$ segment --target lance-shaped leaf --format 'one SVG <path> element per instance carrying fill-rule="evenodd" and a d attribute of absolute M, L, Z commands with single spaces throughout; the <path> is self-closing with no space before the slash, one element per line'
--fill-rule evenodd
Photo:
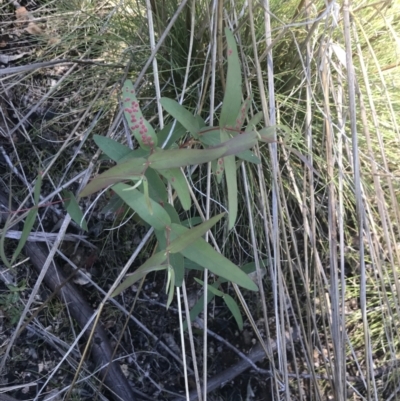
<path fill-rule="evenodd" d="M 238 306 L 234 299 L 229 295 L 224 293 L 216 288 L 215 285 L 210 285 L 206 288 L 213 294 L 222 298 L 228 307 L 235 319 L 238 326 L 240 330 L 243 330 L 243 320 Z M 204 285 L 204 282 L 196 278 L 195 279 L 196 281 L 202 285 Z"/>
<path fill-rule="evenodd" d="M 224 158 L 220 158 L 216 161 L 213 161 L 212 164 L 212 169 L 217 178 L 217 182 L 220 184 L 222 182 L 223 174 L 225 169 Z"/>
<path fill-rule="evenodd" d="M 179 216 L 176 210 L 171 204 L 168 203 L 164 205 L 164 209 L 166 210 L 170 217 L 172 223 L 178 224 L 182 224 L 180 222 Z"/>
<path fill-rule="evenodd" d="M 261 160 L 256 156 L 254 154 L 251 150 L 247 150 L 237 154 L 237 157 L 245 161 L 247 161 L 256 164 L 260 164 L 261 162 Z"/>
<path fill-rule="evenodd" d="M 147 149 L 154 149 L 157 145 L 157 136 L 154 130 L 147 120 L 145 120 L 139 106 L 139 103 L 134 90 L 132 81 L 126 80 L 123 87 L 122 99 L 124 114 L 129 127 L 142 148 Z"/>
<path fill-rule="evenodd" d="M 133 159 L 117 165 L 111 168 L 103 173 L 92 179 L 86 187 L 81 191 L 80 196 L 83 197 L 90 195 L 108 186 L 125 180 L 132 179 L 139 179 L 143 174 L 145 170 L 146 166 L 146 159 L 142 158 Z"/>
<path fill-rule="evenodd" d="M 171 252 L 168 256 L 168 261 L 174 270 L 175 274 L 175 286 L 180 287 L 182 283 L 184 276 L 184 256 L 178 253 L 171 254 Z M 158 241 L 159 245 L 159 249 L 166 251 L 166 230 L 158 231 L 160 230 L 155 230 L 156 237 Z M 170 217 L 172 222 L 178 224 L 180 223 L 178 214 L 177 213 L 173 206 L 167 203 L 163 206 L 168 213 Z"/>
<path fill-rule="evenodd" d="M 245 150 L 252 148 L 257 142 L 258 136 L 256 132 L 245 133 L 241 134 L 222 143 L 221 144 L 208 149 L 209 150 L 213 149 L 217 149 L 223 146 L 226 150 L 222 156 L 223 157 L 231 155 L 235 155 Z"/>
<path fill-rule="evenodd" d="M 118 163 L 123 163 L 129 160 L 133 159 L 142 158 L 146 158 L 149 156 L 150 152 L 151 151 L 143 149 L 141 148 L 137 148 L 139 149 L 132 150 L 124 156 L 119 160 L 118 159 Z"/>
<path fill-rule="evenodd" d="M 235 319 L 240 331 L 244 330 L 243 329 L 243 319 L 238 306 L 234 299 L 229 295 L 225 293 L 222 297 Z"/>
<path fill-rule="evenodd" d="M 204 293 L 198 300 L 191 310 L 190 311 L 189 316 L 190 314 L 190 321 L 192 321 L 203 311 L 204 307 Z M 217 288 L 219 284 L 215 283 L 210 285 L 208 285 L 207 300 L 207 304 L 208 304 L 214 299 L 215 295 L 210 291 L 210 287 Z M 186 320 L 183 325 L 183 329 L 186 330 L 187 328 L 188 321 Z"/>
<path fill-rule="evenodd" d="M 165 98 L 161 98 L 160 102 L 164 109 L 173 117 L 184 127 L 189 131 L 194 138 L 198 138 L 197 132 L 204 126 L 204 122 L 200 119 L 199 119 L 191 113 L 185 108 L 173 99 Z"/>
<path fill-rule="evenodd" d="M 264 112 L 260 111 L 254 115 L 250 120 L 245 130 L 245 132 L 249 132 L 254 130 L 256 126 L 260 123 L 263 117 L 263 113 Z"/>
<path fill-rule="evenodd" d="M 167 265 L 162 264 L 166 261 L 166 256 L 164 250 L 155 254 L 150 258 L 131 275 L 126 278 L 116 289 L 111 296 L 114 297 L 116 296 L 129 287 L 142 278 L 151 271 L 162 270 L 167 268 Z"/>
<path fill-rule="evenodd" d="M 157 171 L 150 168 L 149 167 L 146 171 L 145 175 L 148 181 L 149 189 L 149 193 L 151 198 L 158 203 L 163 204 L 167 204 L 167 200 L 168 202 L 166 187 L 163 181 L 160 177 Z"/>
<path fill-rule="evenodd" d="M 228 227 L 231 229 L 233 228 L 236 221 L 238 208 L 237 183 L 235 156 L 230 156 L 224 157 L 224 164 L 226 181 L 227 185 L 228 199 L 229 221 Z M 225 130 L 221 130 L 221 141 L 226 144 L 229 137 Z M 232 139 L 240 139 L 241 135 L 239 135 Z M 244 135 L 248 134 L 243 134 Z"/>
<path fill-rule="evenodd" d="M 83 214 L 79 206 L 78 202 L 77 202 L 73 193 L 69 191 L 63 191 L 63 197 L 65 200 L 64 204 L 69 215 L 70 215 L 74 222 L 76 222 L 83 230 L 88 231 L 87 223 L 83 217 Z"/>
<path fill-rule="evenodd" d="M 98 135 L 94 135 L 94 140 L 102 152 L 112 160 L 118 163 L 123 163 L 128 160 L 135 159 L 142 157 L 146 158 L 150 154 L 149 150 L 139 149 L 133 150 L 127 146 L 121 144 L 113 139 Z"/>
<path fill-rule="evenodd" d="M 217 275 L 225 278 L 247 289 L 254 291 L 258 291 L 258 288 L 252 280 L 242 271 L 235 265 L 222 255 L 215 251 L 213 247 L 204 240 L 205 239 L 200 238 L 180 252 L 185 256 L 185 257 L 208 269 L 213 273 Z M 188 232 L 188 229 L 182 226 L 174 225 L 172 229 L 174 233 L 179 236 Z"/>
<path fill-rule="evenodd" d="M 204 303 L 204 293 L 196 303 L 193 307 L 190 312 L 190 321 L 192 321 L 203 311 Z M 216 289 L 222 284 L 229 280 L 220 277 L 212 284 L 208 284 L 208 291 L 207 304 L 215 297 L 213 290 L 210 290 L 210 286 Z M 240 267 L 240 269 L 244 271 L 247 274 L 253 273 L 256 269 L 255 262 L 251 262 L 247 264 Z M 202 270 L 203 268 L 194 262 L 187 259 L 185 261 L 185 267 L 188 269 Z M 269 261 L 267 259 L 259 261 L 264 266 L 268 265 Z M 187 321 L 185 321 L 183 326 L 185 331 L 187 327 Z M 203 283 L 199 280 L 195 278 L 196 281 Z"/>
<path fill-rule="evenodd" d="M 179 149 L 159 150 L 151 155 L 148 159 L 150 166 L 155 169 L 159 170 L 186 166 L 190 165 L 206 163 L 222 156 L 227 150 L 225 147 L 221 146 L 217 148 L 205 149 Z"/>
<path fill-rule="evenodd" d="M 124 206 L 126 206 L 124 202 L 118 195 L 114 193 L 111 197 L 107 204 L 103 207 L 100 213 L 103 214 L 108 215 L 106 214 L 121 212 L 124 208 Z"/>
<path fill-rule="evenodd" d="M 168 266 L 168 273 L 166 289 L 168 296 L 166 307 L 168 309 L 172 301 L 174 293 L 175 281 L 175 273 L 174 269 L 170 266 Z"/>
<path fill-rule="evenodd" d="M 32 230 L 38 211 L 38 205 L 40 198 L 40 191 L 42 183 L 42 175 L 40 172 L 37 178 L 34 189 L 34 197 L 35 207 L 30 210 L 26 218 L 21 235 L 21 237 L 18 243 L 16 250 L 15 250 L 10 263 L 12 265 L 22 250 Z"/>
<path fill-rule="evenodd" d="M 146 222 L 157 230 L 163 230 L 166 226 L 171 224 L 170 217 L 163 207 L 149 198 L 148 200 L 151 204 L 151 211 L 146 204 L 146 199 L 145 195 L 136 189 L 131 189 L 131 187 L 125 184 L 119 183 L 111 187 L 124 201 L 129 206 Z"/>
<path fill-rule="evenodd" d="M 276 127 L 274 126 L 270 127 L 267 127 L 262 129 L 258 131 L 260 141 L 267 143 L 271 143 L 276 142 Z"/>
<path fill-rule="evenodd" d="M 220 128 L 229 127 L 236 127 L 236 119 L 240 111 L 242 95 L 242 81 L 239 57 L 238 55 L 236 43 L 232 32 L 226 28 L 225 32 L 227 43 L 227 51 L 228 67 L 226 83 L 226 88 L 224 96 L 220 119 Z"/>
<path fill-rule="evenodd" d="M 110 138 L 97 135 L 94 135 L 94 140 L 97 146 L 111 159 L 116 162 L 118 162 L 132 152 L 132 151 L 129 147 L 125 146 Z"/>
<path fill-rule="evenodd" d="M 241 107 L 239 112 L 236 118 L 235 124 L 235 131 L 233 134 L 234 136 L 238 134 L 239 134 L 241 129 L 244 124 L 250 105 L 251 105 L 252 97 L 248 97 L 244 102 Z"/>
<path fill-rule="evenodd" d="M 221 142 L 220 133 L 221 129 L 218 127 L 206 127 L 199 131 L 198 135 L 199 139 L 204 146 L 209 147 L 216 146 L 220 144 Z"/>
<path fill-rule="evenodd" d="M 212 228 L 226 213 L 222 213 L 217 215 L 197 226 L 186 231 L 185 233 L 174 239 L 166 249 L 168 251 L 172 253 L 180 252 L 194 242 Z M 179 231 L 182 226 L 178 224 L 171 224 L 171 236 L 176 237 L 177 233 L 175 229 Z"/>
<path fill-rule="evenodd" d="M 170 264 L 174 270 L 175 274 L 175 286 L 177 287 L 181 287 L 184 277 L 184 259 L 183 255 L 179 253 L 174 253 L 176 254 L 170 254 L 169 256 L 169 260 Z"/>
<path fill-rule="evenodd" d="M 218 290 L 214 283 L 213 285 L 208 285 L 208 290 L 212 293 L 217 296 L 222 297 L 224 296 L 224 293 L 222 291 Z M 201 280 L 195 277 L 194 280 L 203 286 L 204 286 L 204 282 Z"/>
<path fill-rule="evenodd" d="M 185 210 L 189 210 L 191 206 L 191 200 L 188 185 L 184 176 L 182 172 L 179 168 L 172 168 L 168 169 L 160 170 L 160 174 L 164 176 L 175 190 L 181 202 L 182 206 Z"/>
<path fill-rule="evenodd" d="M 178 121 L 175 125 L 172 123 L 167 124 L 162 130 L 158 132 L 157 137 L 158 137 L 158 141 L 160 148 L 162 145 L 164 149 L 168 149 L 182 137 L 186 134 L 187 131 Z M 169 140 L 167 142 L 164 147 L 164 144 L 167 139 Z M 174 130 L 171 132 L 172 128 Z"/>

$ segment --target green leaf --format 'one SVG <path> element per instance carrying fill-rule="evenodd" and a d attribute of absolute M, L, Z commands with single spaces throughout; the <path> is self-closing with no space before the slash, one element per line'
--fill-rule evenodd
<path fill-rule="evenodd" d="M 189 314 L 190 316 L 190 320 L 191 322 L 203 311 L 204 307 L 204 294 L 203 294 L 196 303 L 191 310 Z M 207 304 L 208 304 L 214 299 L 215 295 L 210 291 L 208 291 L 207 294 Z M 183 329 L 186 330 L 187 328 L 188 321 L 186 320 L 183 325 Z M 215 288 L 217 284 L 213 284 L 208 286 L 209 290 L 211 287 Z"/>
<path fill-rule="evenodd" d="M 207 149 L 179 149 L 159 150 L 152 154 L 148 159 L 151 167 L 158 170 L 180 167 L 197 164 L 206 163 L 212 160 L 217 159 L 223 155 L 227 150 L 225 147 L 221 146 L 217 148 Z"/>
<path fill-rule="evenodd" d="M 164 109 L 184 127 L 189 131 L 194 138 L 198 137 L 197 133 L 204 124 L 204 121 L 203 123 L 185 108 L 173 99 L 165 98 L 161 98 L 160 102 Z"/>
<path fill-rule="evenodd" d="M 191 260 L 186 258 L 184 261 L 185 269 L 191 270 L 204 271 L 204 266 L 202 266 L 194 261 Z"/>
<path fill-rule="evenodd" d="M 252 95 L 246 99 L 242 105 L 238 114 L 236 117 L 235 126 L 236 133 L 233 134 L 234 136 L 240 133 L 243 126 L 248 113 L 249 108 L 251 104 L 252 99 Z"/>
<path fill-rule="evenodd" d="M 226 83 L 226 88 L 224 96 L 220 119 L 220 128 L 229 127 L 236 127 L 236 119 L 239 113 L 241 107 L 242 91 L 242 80 L 239 57 L 238 54 L 235 39 L 231 31 L 226 28 L 225 32 L 227 43 L 227 51 L 228 67 Z"/>
<path fill-rule="evenodd" d="M 174 269 L 169 266 L 168 269 L 168 276 L 166 289 L 168 294 L 168 297 L 166 306 L 167 310 L 172 302 L 174 293 L 175 281 L 175 274 Z"/>
<path fill-rule="evenodd" d="M 6 237 L 6 233 L 8 228 L 8 224 L 10 219 L 10 216 L 8 216 L 6 221 L 2 230 L 0 230 L 1 234 L 0 239 L 0 254 L 2 262 L 9 268 L 11 268 L 12 267 L 10 263 L 10 262 L 6 256 L 4 246 L 5 239 Z"/>
<path fill-rule="evenodd" d="M 158 203 L 162 204 L 166 204 L 168 200 L 166 187 L 163 181 L 160 177 L 158 172 L 153 169 L 149 168 L 146 171 L 145 176 L 148 182 L 149 188 L 149 194 L 152 199 Z"/>
<path fill-rule="evenodd" d="M 149 200 L 151 204 L 152 213 L 151 214 L 146 204 L 145 195 L 136 189 L 132 190 L 130 186 L 126 185 L 127 184 L 118 183 L 111 188 L 146 222 L 157 230 L 163 230 L 166 226 L 171 224 L 170 218 L 168 214 L 163 207 L 159 204 L 150 199 Z"/>
<path fill-rule="evenodd" d="M 223 157 L 231 155 L 235 155 L 243 151 L 251 148 L 256 145 L 259 138 L 258 133 L 251 131 L 253 132 L 244 133 L 236 136 L 214 147 L 208 149 L 217 149 L 221 147 L 225 147 L 226 151 L 223 155 Z"/>
<path fill-rule="evenodd" d="M 177 142 L 181 138 L 186 134 L 187 130 L 178 122 L 176 122 L 174 129 L 170 137 L 169 138 L 167 143 L 164 147 L 164 149 L 168 149 Z M 170 133 L 170 132 L 174 125 L 173 123 L 168 123 L 162 130 L 158 132 L 157 137 L 158 135 L 158 142 L 160 146 L 161 147 L 167 139 Z"/>
<path fill-rule="evenodd" d="M 145 158 L 146 160 L 149 155 L 151 151 L 139 148 L 138 149 L 132 150 L 120 159 L 118 162 L 120 164 L 132 159 Z"/>
<path fill-rule="evenodd" d="M 42 175 L 40 172 L 37 178 L 34 189 L 34 196 L 35 206 L 29 212 L 24 223 L 24 224 L 20 239 L 17 246 L 16 250 L 15 250 L 10 263 L 12 265 L 22 250 L 31 232 L 38 213 L 38 206 L 40 198 L 40 191 L 42 183 Z"/>
<path fill-rule="evenodd" d="M 142 158 L 133 159 L 117 165 L 111 168 L 103 173 L 92 179 L 92 181 L 80 192 L 80 197 L 84 197 L 92 194 L 108 186 L 121 181 L 127 180 L 140 179 L 144 172 L 146 168 L 146 159 Z"/>
<path fill-rule="evenodd" d="M 199 139 L 203 145 L 207 147 L 220 145 L 221 141 L 220 134 L 221 129 L 218 127 L 206 127 L 199 131 Z"/>
<path fill-rule="evenodd" d="M 172 253 L 180 252 L 206 233 L 208 231 L 226 214 L 222 213 L 217 215 L 197 226 L 188 230 L 184 226 L 185 232 L 179 236 L 179 232 L 182 226 L 177 224 L 171 224 L 171 237 L 175 236 L 172 242 L 167 246 L 166 250 Z"/>
<path fill-rule="evenodd" d="M 33 227 L 38 212 L 38 208 L 34 206 L 34 208 L 30 210 L 26 218 L 24 225 L 19 242 L 18 243 L 16 250 L 15 250 L 10 263 L 12 265 L 22 250 Z"/>
<path fill-rule="evenodd" d="M 139 103 L 134 90 L 132 81 L 126 80 L 124 83 L 123 88 L 122 99 L 124 114 L 132 133 L 139 143 L 141 148 L 146 149 L 154 149 L 157 145 L 158 139 L 154 130 L 147 120 L 145 120 L 140 109 Z"/>
<path fill-rule="evenodd" d="M 228 199 L 229 221 L 228 228 L 231 229 L 233 228 L 236 221 L 238 208 L 237 185 L 236 165 L 235 160 L 235 156 L 228 156 L 224 158 L 225 175 L 227 184 Z M 221 141 L 226 142 L 229 137 L 225 130 L 221 130 Z M 240 138 L 243 135 L 240 135 L 232 139 Z"/>
<path fill-rule="evenodd" d="M 100 213 L 103 214 L 114 213 L 121 209 L 125 204 L 121 198 L 116 194 L 113 194 L 108 202 L 103 208 Z"/>
<path fill-rule="evenodd" d="M 260 123 L 263 118 L 263 113 L 264 112 L 260 111 L 254 115 L 250 120 L 245 130 L 245 132 L 249 132 L 254 130 L 256 126 Z"/>
<path fill-rule="evenodd" d="M 167 268 L 167 265 L 163 265 L 166 259 L 166 255 L 164 251 L 162 251 L 155 254 L 151 257 L 143 264 L 131 275 L 126 278 L 125 281 L 120 284 L 116 289 L 111 296 L 115 297 L 127 288 L 134 284 L 137 281 L 142 278 L 151 271 L 162 270 Z"/>
<path fill-rule="evenodd" d="M 260 137 L 260 141 L 267 143 L 271 143 L 276 142 L 276 126 L 272 126 L 270 127 L 264 128 L 258 131 L 258 133 Z"/>
<path fill-rule="evenodd" d="M 149 191 L 148 182 L 146 178 L 144 178 L 142 182 L 143 186 L 143 193 L 146 203 L 147 208 L 150 215 L 153 215 L 152 205 L 150 200 Z"/>
<path fill-rule="evenodd" d="M 217 296 L 222 297 L 224 296 L 224 293 L 211 285 L 208 285 L 207 287 L 210 292 Z M 194 280 L 203 286 L 204 286 L 204 282 L 201 280 L 195 277 Z"/>
<path fill-rule="evenodd" d="M 213 161 L 212 164 L 212 169 L 214 173 L 216 176 L 218 184 L 220 184 L 222 181 L 223 176 L 225 169 L 224 158 L 220 158 L 216 161 Z"/>
<path fill-rule="evenodd" d="M 241 332 L 243 329 L 243 320 L 239 308 L 237 304 L 231 296 L 227 294 L 223 294 L 223 299 L 226 304 L 234 317 Z"/>
<path fill-rule="evenodd" d="M 184 277 L 184 258 L 182 254 L 179 253 L 169 254 L 169 261 L 175 273 L 175 286 L 177 287 L 181 287 Z"/>
<path fill-rule="evenodd" d="M 258 288 L 254 282 L 242 271 L 235 265 L 222 255 L 215 251 L 213 247 L 204 240 L 205 239 L 200 238 L 180 252 L 187 258 L 208 269 L 213 273 L 217 275 L 225 278 L 247 289 L 254 291 L 258 291 Z M 174 225 L 173 230 L 175 235 L 183 235 L 190 230 L 182 226 Z"/>
<path fill-rule="evenodd" d="M 63 198 L 66 199 L 64 203 L 66 209 L 68 213 L 71 217 L 73 221 L 79 225 L 84 231 L 88 231 L 88 227 L 86 222 L 84 218 L 83 219 L 83 214 L 75 197 L 73 193 L 69 191 L 65 190 L 64 192 L 63 190 Z"/>
<path fill-rule="evenodd" d="M 108 157 L 116 162 L 118 162 L 132 152 L 132 151 L 129 147 L 125 146 L 110 138 L 97 135 L 94 135 L 94 141 L 96 144 Z"/>
<path fill-rule="evenodd" d="M 170 204 L 168 203 L 164 205 L 164 209 L 168 212 L 169 216 L 170 216 L 171 222 L 179 225 L 180 223 L 179 215 L 178 214 L 174 207 Z"/>
<path fill-rule="evenodd" d="M 261 162 L 261 160 L 256 156 L 255 156 L 251 150 L 246 150 L 237 154 L 237 157 L 243 160 L 256 164 L 260 164 Z"/>
<path fill-rule="evenodd" d="M 181 224 L 186 227 L 190 227 L 189 228 L 202 223 L 203 221 L 201 217 L 199 216 L 195 216 L 197 217 L 192 217 L 187 219 L 183 221 L 182 222 Z"/>
<path fill-rule="evenodd" d="M 175 190 L 176 191 L 181 203 L 184 210 L 189 210 L 191 206 L 191 199 L 187 182 L 182 172 L 179 168 L 168 169 L 160 170 L 160 174 L 164 176 Z"/>

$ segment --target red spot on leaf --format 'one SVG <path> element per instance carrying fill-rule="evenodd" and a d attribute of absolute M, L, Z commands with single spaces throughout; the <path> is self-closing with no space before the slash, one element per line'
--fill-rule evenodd
<path fill-rule="evenodd" d="M 231 50 L 233 49 L 228 49 L 228 56 L 231 56 L 233 51 Z"/>

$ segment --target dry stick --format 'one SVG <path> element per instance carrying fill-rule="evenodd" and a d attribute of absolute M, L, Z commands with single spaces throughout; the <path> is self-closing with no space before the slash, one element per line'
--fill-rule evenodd
<path fill-rule="evenodd" d="M 93 311 L 74 284 L 67 282 L 59 291 L 59 297 L 68 305 L 71 315 L 78 323 L 82 327 L 84 327 L 93 314 Z M 113 393 L 115 400 L 135 400 L 135 395 L 117 363 L 111 362 L 107 377 L 103 380 Z M 109 343 L 106 331 L 102 326 L 98 325 L 94 331 L 94 336 L 95 340 L 92 345 L 92 356 L 97 366 L 107 366 L 111 357 L 112 349 Z M 38 274 L 40 274 L 48 256 L 49 251 L 39 244 L 28 241 L 24 247 L 24 252 L 30 259 Z M 62 282 L 66 281 L 66 277 L 57 267 L 53 260 L 49 266 L 43 280 L 52 291 L 56 290 Z M 8 198 L 0 189 L 0 204 L 7 208 L 8 206 Z M 86 338 L 90 332 L 92 326 L 85 333 Z M 100 376 L 104 373 L 104 369 L 100 372 Z M 11 207 L 15 210 L 15 205 Z"/>
<path fill-rule="evenodd" d="M 252 365 L 246 360 L 242 360 L 233 366 L 225 370 L 219 374 L 208 380 L 208 383 L 206 391 L 208 393 L 215 390 L 220 387 L 232 380 L 243 372 Z M 253 363 L 259 362 L 265 358 L 265 352 L 263 348 L 260 344 L 257 344 L 247 357 Z M 189 401 L 197 401 L 197 391 L 192 391 L 189 396 Z M 183 396 L 172 400 L 175 401 L 182 401 Z M 276 344 L 274 344 L 273 349 L 275 352 L 276 348 Z"/>

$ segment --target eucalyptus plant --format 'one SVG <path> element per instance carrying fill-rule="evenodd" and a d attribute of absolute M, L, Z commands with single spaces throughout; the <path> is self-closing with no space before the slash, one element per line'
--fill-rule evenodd
<path fill-rule="evenodd" d="M 168 184 L 174 189 L 183 209 L 188 211 L 191 207 L 191 199 L 188 184 L 182 168 L 189 166 L 211 162 L 213 171 L 219 183 L 225 178 L 228 196 L 228 227 L 233 229 L 237 216 L 237 172 L 236 158 L 253 163 L 261 162 L 250 150 L 259 141 L 270 142 L 273 138 L 273 130 L 267 128 L 256 131 L 255 126 L 261 121 L 261 115 L 257 115 L 243 128 L 246 120 L 251 99 L 246 99 L 242 104 L 242 81 L 240 65 L 235 39 L 232 33 L 226 28 L 228 70 L 227 75 L 227 85 L 218 126 L 209 127 L 199 115 L 195 116 L 176 101 L 168 98 L 161 98 L 161 105 L 178 123 L 169 125 L 157 132 L 143 116 L 132 82 L 128 80 L 123 84 L 122 95 L 124 115 L 133 136 L 137 140 L 138 148 L 133 150 L 109 138 L 98 136 L 94 137 L 95 142 L 108 158 L 116 162 L 115 166 L 94 178 L 80 193 L 80 197 L 85 197 L 110 186 L 114 193 L 144 221 L 154 228 L 160 250 L 152 256 L 120 285 L 115 291 L 114 297 L 152 271 L 166 270 L 168 274 L 167 287 L 168 299 L 167 306 L 172 302 L 175 286 L 181 286 L 188 260 L 197 269 L 208 269 L 217 276 L 256 292 L 258 288 L 245 272 L 226 258 L 205 241 L 202 236 L 224 217 L 225 213 L 217 215 L 192 228 L 188 228 L 180 221 L 178 211 L 168 201 Z M 231 297 L 212 286 L 211 293 L 222 297 L 230 309 L 239 325 L 242 326 L 241 316 L 237 306 Z M 187 132 L 191 137 L 190 143 L 199 143 L 201 148 L 179 147 L 178 143 Z M 76 220 L 83 221 L 74 213 Z"/>

